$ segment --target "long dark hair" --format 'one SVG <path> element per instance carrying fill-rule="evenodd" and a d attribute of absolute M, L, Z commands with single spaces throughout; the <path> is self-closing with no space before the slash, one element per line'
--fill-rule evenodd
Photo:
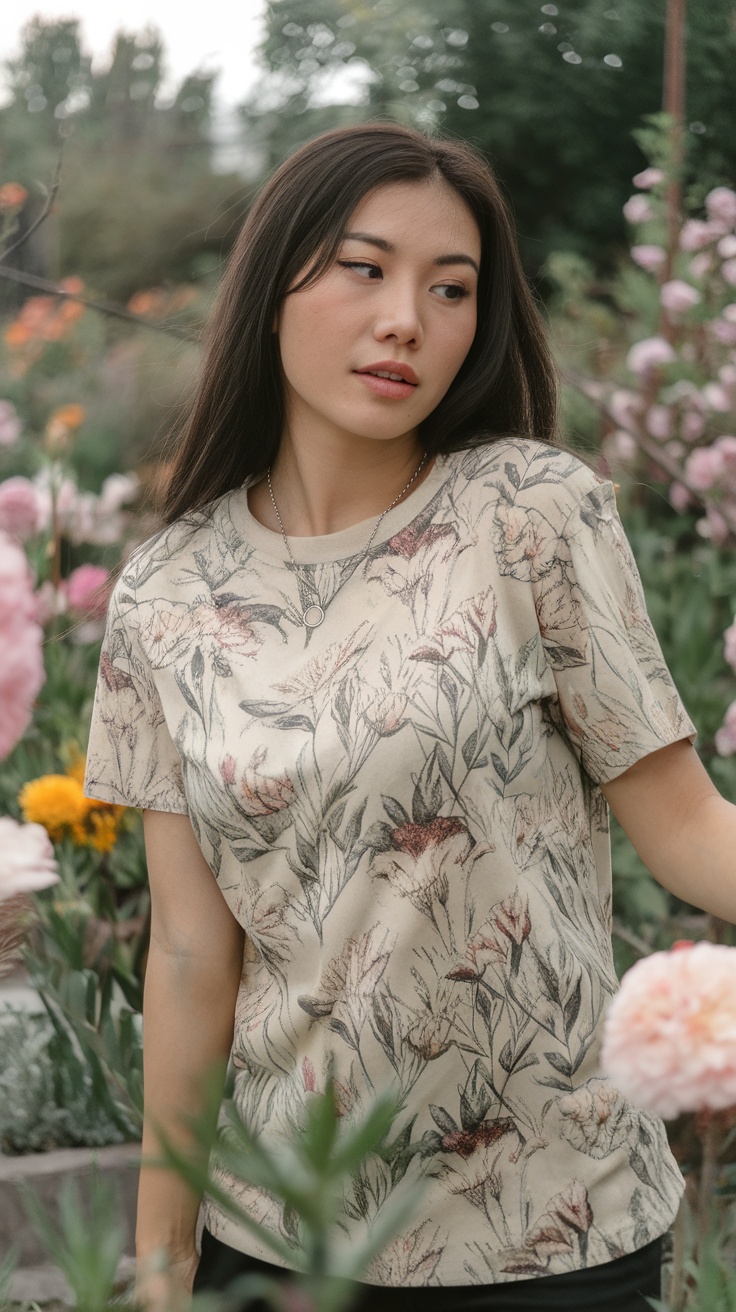
<path fill-rule="evenodd" d="M 413 129 L 390 123 L 372 123 L 326 132 L 300 148 L 282 164 L 263 187 L 251 209 L 231 255 L 211 320 L 200 379 L 189 412 L 176 436 L 161 507 L 166 524 L 263 472 L 275 459 L 286 415 L 277 335 L 271 331 L 275 313 L 302 270 L 309 269 L 299 288 L 319 277 L 334 260 L 352 213 L 367 193 L 382 185 L 440 177 L 462 197 L 479 225 L 481 245 L 477 330 L 470 351 L 444 398 L 420 426 L 420 441 L 430 455 L 462 448 L 503 435 L 532 436 L 553 443 L 557 429 L 557 386 L 544 325 L 523 273 L 508 207 L 488 164 L 472 147 L 455 140 L 427 137 Z"/>

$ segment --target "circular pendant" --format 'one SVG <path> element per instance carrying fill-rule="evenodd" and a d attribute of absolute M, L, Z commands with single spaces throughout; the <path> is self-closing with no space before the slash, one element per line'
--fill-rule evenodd
<path fill-rule="evenodd" d="M 314 628 L 320 625 L 324 619 L 324 610 L 320 605 L 312 604 L 303 611 L 303 623 L 309 628 Z"/>

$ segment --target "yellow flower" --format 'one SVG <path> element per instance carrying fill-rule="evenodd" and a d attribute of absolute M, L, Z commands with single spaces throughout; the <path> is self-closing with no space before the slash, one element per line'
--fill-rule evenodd
<path fill-rule="evenodd" d="M 118 828 L 125 810 L 123 806 L 85 797 L 83 793 L 84 757 L 76 756 L 65 775 L 46 775 L 25 784 L 19 795 L 19 802 L 25 820 L 44 825 L 52 840 L 58 841 L 68 834 L 76 845 L 91 847 L 100 852 L 110 852 L 117 841 Z"/>
<path fill-rule="evenodd" d="M 20 791 L 19 802 L 25 821 L 44 825 L 53 841 L 58 841 L 72 826 L 82 823 L 87 814 L 88 802 L 83 795 L 81 784 L 67 775 L 49 774 L 28 782 Z"/>

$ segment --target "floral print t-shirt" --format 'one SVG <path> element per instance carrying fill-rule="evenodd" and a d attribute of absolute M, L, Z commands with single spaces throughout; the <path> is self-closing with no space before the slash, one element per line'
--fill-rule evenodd
<path fill-rule="evenodd" d="M 599 1032 L 606 1003 L 617 987 L 610 941 L 611 875 L 607 809 L 599 787 L 662 746 L 693 735 L 647 616 L 639 576 L 616 511 L 613 489 L 573 456 L 533 440 L 507 439 L 438 458 L 420 487 L 386 515 L 367 558 L 372 520 L 324 537 L 289 539 L 300 573 L 290 564 L 282 538 L 252 517 L 243 486 L 175 522 L 134 552 L 111 598 L 90 739 L 85 792 L 113 803 L 187 814 L 221 892 L 246 934 L 232 1056 L 236 1107 L 266 1147 L 277 1147 L 298 1125 L 333 1061 L 340 1114 L 360 1118 L 384 1090 L 398 1095 L 400 1110 L 386 1145 L 343 1189 L 340 1241 L 353 1251 L 404 1178 L 424 1177 L 419 1209 L 371 1263 L 366 1280 L 392 1286 L 490 1284 L 590 1267 L 641 1247 L 669 1228 L 683 1187 L 660 1120 L 631 1106 L 599 1071 Z M 290 1213 L 263 1190 L 226 1177 L 221 1182 L 259 1222 L 299 1249 Z M 273 1262 L 272 1252 L 205 1197 L 203 1221 L 216 1236 L 237 1249 Z M 300 617 L 313 598 L 303 579 L 313 580 L 326 614 L 321 627 L 306 629 Z"/>

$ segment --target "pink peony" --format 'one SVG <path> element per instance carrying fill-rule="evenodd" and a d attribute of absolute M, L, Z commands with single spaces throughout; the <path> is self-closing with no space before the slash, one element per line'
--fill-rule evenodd
<path fill-rule="evenodd" d="M 108 571 L 102 567 L 91 564 L 84 564 L 75 569 L 66 580 L 66 596 L 69 610 L 89 618 L 99 619 L 105 617 L 110 588 L 110 577 Z"/>
<path fill-rule="evenodd" d="M 630 350 L 627 357 L 627 366 L 634 374 L 643 374 L 676 360 L 676 355 L 671 345 L 664 338 L 655 336 L 636 343 Z"/>
<path fill-rule="evenodd" d="M 0 482 L 0 530 L 23 540 L 34 535 L 41 527 L 42 510 L 37 490 L 32 481 L 20 476 L 16 476 Z"/>
<path fill-rule="evenodd" d="M 36 601 L 33 594 L 31 573 L 24 553 L 16 542 L 0 532 L 0 760 L 6 757 L 22 736 L 30 720 L 33 702 L 45 679 L 42 655 L 42 631 L 36 619 Z"/>
<path fill-rule="evenodd" d="M 718 224 L 706 222 L 695 219 L 689 219 L 683 225 L 680 235 L 680 248 L 686 251 L 698 251 L 702 250 L 723 235 L 722 227 Z"/>
<path fill-rule="evenodd" d="M 729 286 L 736 286 L 736 258 L 732 258 L 724 262 L 721 269 L 722 276 Z"/>
<path fill-rule="evenodd" d="M 631 255 L 634 261 L 642 268 L 648 272 L 655 273 L 665 261 L 666 255 L 665 250 L 660 246 L 651 244 L 634 245 L 631 249 Z"/>
<path fill-rule="evenodd" d="M 8 446 L 14 444 L 20 436 L 21 430 L 21 421 L 14 406 L 8 400 L 0 399 L 0 446 Z"/>
<path fill-rule="evenodd" d="M 725 757 L 736 753 L 736 700 L 727 709 L 723 725 L 717 731 L 715 737 L 715 744 L 718 754 Z M 727 629 L 726 637 L 732 631 Z M 733 665 L 733 661 L 729 662 Z"/>
<path fill-rule="evenodd" d="M 648 167 L 634 176 L 632 180 L 635 186 L 643 190 L 647 190 L 662 183 L 665 179 L 665 175 L 662 170 L 654 167 Z"/>
<path fill-rule="evenodd" d="M 665 309 L 675 314 L 683 313 L 697 304 L 701 301 L 701 295 L 694 287 L 682 280 L 676 279 L 664 283 L 661 288 L 660 297 L 661 303 Z"/>
<path fill-rule="evenodd" d="M 681 484 L 677 483 L 673 483 L 670 488 L 669 493 L 669 499 L 671 504 L 676 511 L 681 514 L 686 512 L 693 504 L 692 498 L 689 491 Z"/>
<path fill-rule="evenodd" d="M 601 1066 L 623 1093 L 635 1103 L 665 1118 L 674 1118 L 684 1112 L 722 1109 L 736 1105 L 736 949 L 703 941 L 682 949 L 655 953 L 639 961 L 624 976 L 618 993 L 611 1002 L 605 1024 L 601 1056 Z"/>
<path fill-rule="evenodd" d="M 709 382 L 702 389 L 702 396 L 708 409 L 714 411 L 721 413 L 728 413 L 732 407 L 731 399 L 726 389 L 721 383 Z"/>
<path fill-rule="evenodd" d="M 718 483 L 724 471 L 725 465 L 723 454 L 714 447 L 703 447 L 694 451 L 688 458 L 685 465 L 685 473 L 691 487 L 698 491 L 708 492 Z"/>
<path fill-rule="evenodd" d="M 58 870 L 52 845 L 46 830 L 39 824 L 32 823 L 22 824 L 9 817 L 0 817 L 0 902 L 17 895 L 45 888 L 59 882 Z"/>
<path fill-rule="evenodd" d="M 648 198 L 640 194 L 635 194 L 627 200 L 623 207 L 623 212 L 627 222 L 633 225 L 637 225 L 651 220 L 654 216 L 654 210 Z"/>
<path fill-rule="evenodd" d="M 731 234 L 724 237 L 718 242 L 717 249 L 720 256 L 724 259 L 736 257 L 736 235 Z"/>
<path fill-rule="evenodd" d="M 736 192 L 726 186 L 720 186 L 710 191 L 705 199 L 706 210 L 710 220 L 726 223 L 731 226 L 736 225 Z"/>

